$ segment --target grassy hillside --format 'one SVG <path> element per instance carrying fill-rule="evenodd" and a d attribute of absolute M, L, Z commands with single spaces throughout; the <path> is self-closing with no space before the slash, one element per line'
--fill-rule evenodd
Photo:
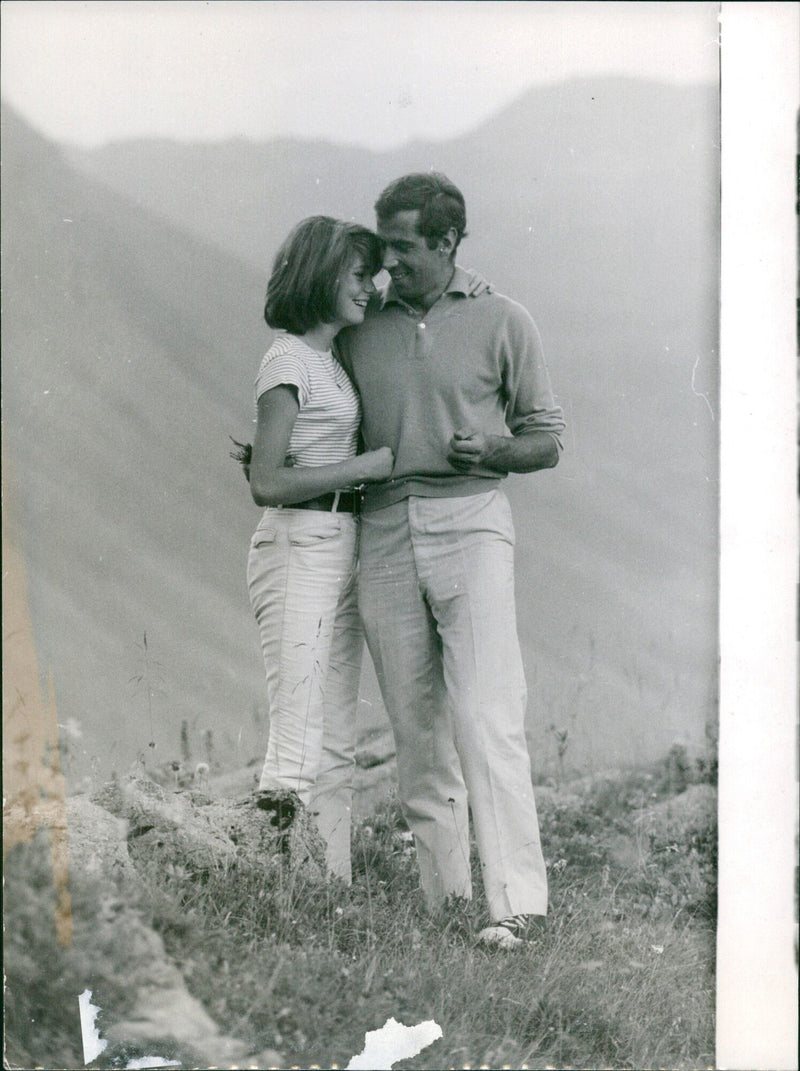
<path fill-rule="evenodd" d="M 255 511 L 227 457 L 227 434 L 249 434 L 251 380 L 268 338 L 259 317 L 267 265 L 289 225 L 318 210 L 369 221 L 375 195 L 387 180 L 410 168 L 443 167 L 467 194 L 470 233 L 460 257 L 530 308 L 542 331 L 554 385 L 569 422 L 567 453 L 555 471 L 507 481 L 517 520 L 519 617 L 531 698 L 530 729 L 538 777 L 566 768 L 595 768 L 660 756 L 677 739 L 699 747 L 716 701 L 716 247 L 717 159 L 715 90 L 710 87 L 668 87 L 619 79 L 539 88 L 464 139 L 376 154 L 320 143 L 179 145 L 167 142 L 132 142 L 65 157 L 6 113 L 4 129 L 4 363 L 6 471 L 21 504 L 41 665 L 54 667 L 59 720 L 78 719 L 85 729 L 79 751 L 126 764 L 155 736 L 161 757 L 174 757 L 182 719 L 199 735 L 210 728 L 229 758 L 249 759 L 263 743 L 259 654 L 244 591 L 243 562 Z M 383 724 L 373 681 L 368 681 L 361 709 L 368 723 Z"/>
<path fill-rule="evenodd" d="M 713 1068 L 716 791 L 709 781 L 695 782 L 698 770 L 678 761 L 660 764 L 634 775 L 588 779 L 540 795 L 542 835 L 550 871 L 551 915 L 528 947 L 507 954 L 476 947 L 475 934 L 487 918 L 481 894 L 473 904 L 453 903 L 433 918 L 422 907 L 414 849 L 392 798 L 354 829 L 354 884 L 321 883 L 267 853 L 216 867 L 201 862 L 172 838 L 128 838 L 140 882 L 128 881 L 115 898 L 97 890 L 98 878 L 75 872 L 71 881 L 76 940 L 70 950 L 59 948 L 45 920 L 52 917 L 53 891 L 48 872 L 46 839 L 12 849 L 6 864 L 6 1046 L 14 1066 L 81 1066 L 76 994 L 91 980 L 93 1002 L 103 1009 L 99 1027 L 103 1038 L 130 1015 L 137 993 L 131 977 L 148 983 L 135 928 L 111 923 L 131 901 L 160 935 L 190 990 L 222 1028 L 259 1050 L 278 1050 L 275 1062 L 238 1061 L 238 1066 L 343 1067 L 364 1047 L 364 1032 L 380 1029 L 390 1016 L 409 1026 L 432 1018 L 443 1030 L 440 1040 L 397 1068 Z M 160 1056 L 182 1067 L 207 1067 L 167 1036 L 158 1036 L 142 1050 L 111 1044 L 92 1067 L 124 1067 L 131 1056 Z M 171 1022 L 175 1036 L 185 1036 L 185 1024 Z M 97 903 L 111 904 L 98 924 Z"/>

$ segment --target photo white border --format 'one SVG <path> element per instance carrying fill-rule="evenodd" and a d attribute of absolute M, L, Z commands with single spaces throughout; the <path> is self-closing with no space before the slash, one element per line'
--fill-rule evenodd
<path fill-rule="evenodd" d="M 722 215 L 721 334 L 720 819 L 720 890 L 717 959 L 717 1067 L 729 1071 L 781 1071 L 797 1068 L 797 942 L 796 889 L 798 776 L 797 639 L 798 545 L 797 505 L 797 291 L 796 140 L 800 68 L 800 6 L 795 3 L 721 3 L 721 193 Z"/>

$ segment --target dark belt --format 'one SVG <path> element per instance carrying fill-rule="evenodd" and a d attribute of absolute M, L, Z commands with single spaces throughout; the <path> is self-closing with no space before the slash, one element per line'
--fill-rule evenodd
<path fill-rule="evenodd" d="M 358 515 L 361 509 L 362 493 L 356 489 L 338 492 L 338 503 L 336 499 L 336 492 L 330 492 L 313 499 L 289 505 L 285 508 L 316 510 L 330 512 L 344 512 Z"/>

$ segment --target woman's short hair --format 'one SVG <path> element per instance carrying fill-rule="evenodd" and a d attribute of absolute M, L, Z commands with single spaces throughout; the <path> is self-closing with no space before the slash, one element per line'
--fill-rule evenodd
<path fill-rule="evenodd" d="M 281 246 L 276 256 L 267 289 L 264 317 L 269 326 L 300 335 L 322 323 L 329 323 L 335 320 L 339 283 L 357 257 L 363 258 L 365 270 L 374 276 L 381 269 L 383 260 L 382 245 L 376 234 L 360 225 L 326 216 L 312 216 L 298 223 Z"/>
<path fill-rule="evenodd" d="M 432 171 L 405 175 L 395 180 L 384 189 L 375 205 L 378 223 L 386 223 L 399 212 L 420 210 L 419 231 L 425 237 L 428 248 L 435 249 L 440 239 L 453 227 L 457 232 L 456 248 L 466 233 L 466 211 L 464 198 L 460 190 L 442 173 Z"/>

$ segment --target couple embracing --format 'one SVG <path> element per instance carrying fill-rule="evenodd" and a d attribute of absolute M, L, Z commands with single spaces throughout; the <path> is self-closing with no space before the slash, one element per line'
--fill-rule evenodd
<path fill-rule="evenodd" d="M 556 465 L 565 422 L 553 398 L 537 328 L 523 308 L 456 264 L 456 252 L 466 230 L 465 198 L 444 175 L 419 172 L 390 183 L 376 202 L 377 235 L 363 227 L 317 215 L 298 224 L 278 251 L 268 286 L 264 318 L 281 332 L 263 359 L 256 381 L 257 420 L 249 471 L 251 495 L 264 512 L 251 542 L 247 579 L 264 655 L 270 722 L 268 745 L 257 801 L 285 826 L 298 805 L 308 808 L 326 843 L 326 860 L 331 874 L 350 881 L 350 835 L 357 699 L 365 637 L 395 737 L 400 800 L 415 842 L 423 893 L 431 909 L 452 897 L 471 898 L 469 816 L 471 812 L 490 918 L 478 940 L 503 947 L 520 946 L 531 918 L 547 913 L 547 889 L 524 725 L 526 688 L 516 626 L 512 516 L 500 482 L 510 472 L 527 473 Z M 372 278 L 385 268 L 391 280 L 378 292 Z"/>

